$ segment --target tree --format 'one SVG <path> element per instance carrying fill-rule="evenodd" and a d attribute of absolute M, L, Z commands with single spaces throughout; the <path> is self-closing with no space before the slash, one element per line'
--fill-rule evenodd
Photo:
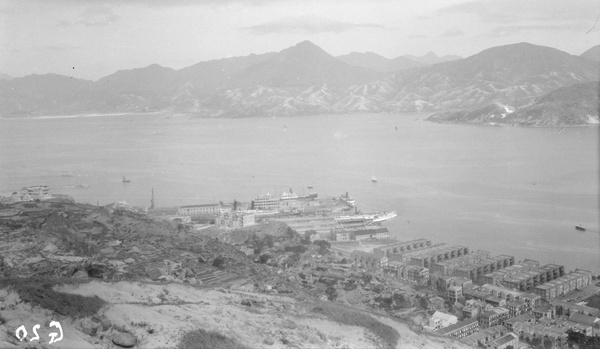
<path fill-rule="evenodd" d="M 215 268 L 220 268 L 224 265 L 225 261 L 225 259 L 219 256 L 213 260 L 212 266 L 217 267 Z"/>

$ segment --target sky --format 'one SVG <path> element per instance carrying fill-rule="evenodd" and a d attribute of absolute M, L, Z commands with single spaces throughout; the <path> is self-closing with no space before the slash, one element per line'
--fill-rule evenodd
<path fill-rule="evenodd" d="M 466 57 L 491 47 L 521 42 L 553 47 L 577 56 L 600 42 L 600 0 L 296 0 L 0 0 L 0 73 L 17 77 L 33 74 L 54 73 L 83 79 L 96 80 L 120 70 L 144 67 L 153 64 L 179 69 L 207 60 L 280 51 L 307 39 L 334 56 L 357 52 L 374 52 L 388 58 L 409 54 L 420 56 L 432 51 L 439 55 L 453 54 Z"/>

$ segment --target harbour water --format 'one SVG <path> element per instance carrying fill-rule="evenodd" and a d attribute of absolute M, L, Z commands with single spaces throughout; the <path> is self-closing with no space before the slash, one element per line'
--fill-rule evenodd
<path fill-rule="evenodd" d="M 101 205 L 120 201 L 139 206 L 149 206 L 153 187 L 157 206 L 239 201 L 247 201 L 263 193 L 280 194 L 291 189 L 300 194 L 316 191 L 321 196 L 336 196 L 348 191 L 363 212 L 395 210 L 399 216 L 386 224 L 392 236 L 403 240 L 426 237 L 434 241 L 465 245 L 473 250 L 482 249 L 497 254 L 512 254 L 518 259 L 530 258 L 545 263 L 565 264 L 567 271 L 578 267 L 600 272 L 599 127 L 557 129 L 548 128 L 492 127 L 440 124 L 424 121 L 426 114 L 376 114 L 317 116 L 284 118 L 198 119 L 183 115 L 151 114 L 66 118 L 0 119 L 0 191 L 5 195 L 26 185 L 48 185 L 62 188 L 53 191 L 70 195 L 78 201 Z M 574 230 L 580 224 L 588 229 L 584 232 Z M 73 188 L 86 183 L 89 188 Z M 123 184 L 122 175 L 131 181 Z"/>

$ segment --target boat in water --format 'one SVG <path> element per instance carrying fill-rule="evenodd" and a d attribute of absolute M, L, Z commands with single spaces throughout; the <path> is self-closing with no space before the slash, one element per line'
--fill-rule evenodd
<path fill-rule="evenodd" d="M 131 180 L 127 179 L 123 176 L 123 178 L 122 182 L 125 183 L 129 183 L 130 181 Z"/>
<path fill-rule="evenodd" d="M 581 225 L 576 225 L 575 228 L 576 230 L 581 231 L 586 231 L 586 228 Z"/>
<path fill-rule="evenodd" d="M 348 192 L 345 192 L 347 193 L 341 195 L 340 198 L 343 201 L 350 207 L 354 207 L 355 205 L 355 200 L 349 196 Z"/>
<path fill-rule="evenodd" d="M 377 223 L 385 221 L 390 220 L 396 217 L 397 215 L 396 211 L 392 211 L 388 213 L 376 214 L 372 218 L 374 223 Z"/>
<path fill-rule="evenodd" d="M 311 185 L 307 185 L 307 189 L 313 189 L 313 186 Z"/>
<path fill-rule="evenodd" d="M 372 180 L 373 183 L 376 183 L 377 182 L 377 178 L 373 175 L 371 180 Z"/>

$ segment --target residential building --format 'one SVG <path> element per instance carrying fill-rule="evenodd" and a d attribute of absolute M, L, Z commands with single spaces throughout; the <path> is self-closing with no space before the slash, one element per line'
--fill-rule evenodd
<path fill-rule="evenodd" d="M 431 267 L 435 263 L 452 259 L 460 257 L 465 255 L 469 253 L 468 247 L 462 246 L 447 246 L 440 250 L 434 251 L 420 255 L 411 257 L 410 264 L 427 268 Z"/>
<path fill-rule="evenodd" d="M 549 304 L 544 304 L 534 309 L 533 310 L 533 314 L 536 318 L 537 319 L 545 318 L 546 319 L 554 319 L 556 316 L 556 308 Z"/>
<path fill-rule="evenodd" d="M 463 298 L 462 291 L 462 287 L 460 286 L 449 286 L 447 296 L 450 302 L 454 303 L 459 301 L 459 300 Z"/>
<path fill-rule="evenodd" d="M 505 319 L 509 318 L 509 310 L 505 308 L 497 307 L 499 308 L 494 308 L 481 312 L 479 318 L 479 322 L 480 328 L 487 328 L 498 325 L 501 325 Z"/>
<path fill-rule="evenodd" d="M 600 310 L 590 307 L 569 302 L 561 301 L 553 301 L 549 303 L 554 307 L 556 311 L 556 315 L 562 315 L 569 316 L 574 313 L 579 313 L 588 315 L 593 316 L 600 317 Z"/>
<path fill-rule="evenodd" d="M 431 240 L 422 238 L 421 239 L 411 240 L 412 241 L 399 242 L 379 247 L 374 249 L 374 252 L 384 253 L 390 257 L 390 255 L 403 254 L 404 252 L 417 250 L 425 248 L 431 246 Z"/>
<path fill-rule="evenodd" d="M 445 328 L 458 322 L 458 318 L 456 316 L 438 311 L 437 311 L 429 318 L 428 325 L 424 326 L 424 329 L 431 332 L 436 331 L 440 329 Z"/>
<path fill-rule="evenodd" d="M 542 298 L 546 300 L 553 300 L 556 298 L 578 289 L 581 289 L 591 283 L 591 271 L 576 269 L 575 271 L 550 281 L 537 286 L 532 289 L 533 293 L 537 294 Z"/>
<path fill-rule="evenodd" d="M 501 338 L 509 332 L 506 327 L 501 325 L 497 325 L 486 329 L 481 329 L 477 332 L 462 339 L 460 341 L 472 347 L 476 348 L 480 346 L 486 347 L 488 343 L 494 340 Z"/>
<path fill-rule="evenodd" d="M 461 321 L 447 327 L 434 331 L 438 334 L 456 339 L 460 339 L 470 335 L 478 331 L 479 329 L 479 322 L 475 319 L 466 319 L 468 320 Z"/>
<path fill-rule="evenodd" d="M 457 275 L 469 278 L 474 281 L 477 281 L 485 275 L 502 269 L 511 266 L 515 264 L 515 258 L 512 256 L 502 255 L 485 259 L 484 259 L 472 264 L 462 266 L 458 268 L 454 271 L 454 274 Z"/>
<path fill-rule="evenodd" d="M 494 349 L 505 349 L 509 347 L 509 346 L 513 348 L 518 348 L 519 346 L 519 337 L 515 334 L 511 332 L 495 340 L 492 340 L 489 344 L 488 342 L 487 348 Z"/>

